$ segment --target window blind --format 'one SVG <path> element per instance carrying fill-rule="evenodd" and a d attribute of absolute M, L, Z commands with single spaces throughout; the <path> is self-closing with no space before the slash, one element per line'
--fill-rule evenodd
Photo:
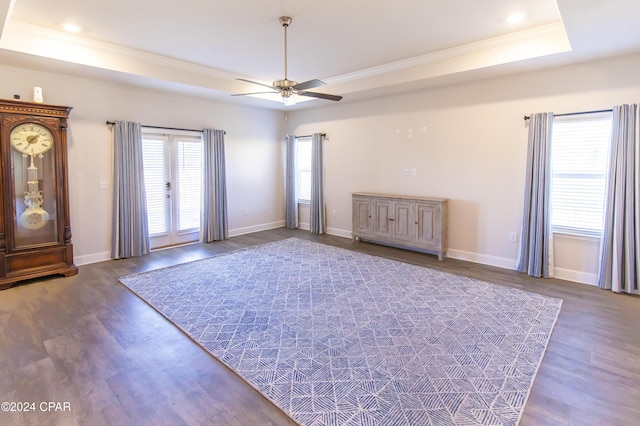
<path fill-rule="evenodd" d="M 168 232 L 168 216 L 165 197 L 166 193 L 166 184 L 169 180 L 167 174 L 167 157 L 165 149 L 166 138 L 154 135 L 150 136 L 145 135 L 142 141 L 145 186 L 147 202 L 147 211 L 149 234 L 151 236 Z"/>
<path fill-rule="evenodd" d="M 551 191 L 551 218 L 553 231 L 581 235 L 600 235 L 602 231 L 606 181 L 611 133 L 611 112 L 604 112 L 554 117 L 551 148 L 551 168 L 552 172 Z"/>
<path fill-rule="evenodd" d="M 311 138 L 299 138 L 297 141 L 297 183 L 296 187 L 298 200 L 305 201 L 309 201 L 311 198 L 311 165 L 312 143 Z"/>
<path fill-rule="evenodd" d="M 150 236 L 157 236 L 170 233 L 192 231 L 199 228 L 200 222 L 202 141 L 199 136 L 144 133 L 142 142 L 143 148 L 143 154 L 148 223 Z"/>
<path fill-rule="evenodd" d="M 189 139 L 183 138 L 177 142 L 178 160 L 178 183 L 177 194 L 179 201 L 177 212 L 177 230 L 182 231 L 196 229 L 200 226 L 201 177 L 202 142 L 200 138 Z"/>

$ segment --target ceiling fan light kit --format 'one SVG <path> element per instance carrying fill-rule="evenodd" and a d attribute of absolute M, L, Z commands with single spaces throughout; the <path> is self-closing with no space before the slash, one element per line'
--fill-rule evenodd
<path fill-rule="evenodd" d="M 309 92 L 305 90 L 325 85 L 327 84 L 319 79 L 314 79 L 299 83 L 288 79 L 287 68 L 288 68 L 287 53 L 287 29 L 292 22 L 292 18 L 287 16 L 283 16 L 278 19 L 284 30 L 284 79 L 274 81 L 271 86 L 261 83 L 245 79 L 239 78 L 237 80 L 259 85 L 265 87 L 271 88 L 274 92 L 259 92 L 236 94 L 231 96 L 240 96 L 269 93 L 281 93 L 284 105 L 295 105 L 295 100 L 291 95 L 310 97 L 335 101 L 340 101 L 342 96 L 328 94 L 316 92 Z"/>

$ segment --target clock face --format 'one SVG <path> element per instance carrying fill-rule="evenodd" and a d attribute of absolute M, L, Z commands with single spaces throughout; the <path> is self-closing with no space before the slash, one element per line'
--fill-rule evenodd
<path fill-rule="evenodd" d="M 43 154 L 53 147 L 53 137 L 50 131 L 45 127 L 36 123 L 25 123 L 16 127 L 11 131 L 10 136 L 11 145 L 17 150 L 23 154 L 33 156 Z"/>

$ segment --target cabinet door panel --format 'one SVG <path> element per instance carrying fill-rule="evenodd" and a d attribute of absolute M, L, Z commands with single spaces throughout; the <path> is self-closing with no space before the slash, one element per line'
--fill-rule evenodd
<path fill-rule="evenodd" d="M 390 220 L 392 217 L 392 209 L 393 203 L 386 200 L 373 200 L 373 206 L 374 210 L 373 215 L 373 233 L 382 236 L 391 236 L 393 231 Z"/>
<path fill-rule="evenodd" d="M 439 235 L 440 231 L 438 223 L 439 223 L 439 213 L 438 206 L 434 204 L 424 203 L 417 203 L 417 233 L 418 231 L 417 239 L 419 242 L 437 246 L 439 243 Z"/>
<path fill-rule="evenodd" d="M 372 228 L 371 211 L 371 204 L 370 200 L 364 199 L 354 199 L 353 206 L 354 221 L 353 226 L 354 231 L 358 233 L 370 233 Z"/>
<path fill-rule="evenodd" d="M 392 221 L 393 225 L 393 234 L 395 238 L 410 241 L 414 239 L 415 234 L 414 203 L 398 201 L 393 203 L 394 209 L 394 216 Z"/>

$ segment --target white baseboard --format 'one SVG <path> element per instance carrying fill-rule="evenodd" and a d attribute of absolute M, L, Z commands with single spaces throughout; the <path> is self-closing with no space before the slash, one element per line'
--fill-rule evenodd
<path fill-rule="evenodd" d="M 351 232 L 350 230 L 346 230 L 338 228 L 333 228 L 329 227 L 327 228 L 326 229 L 326 234 L 347 238 L 351 238 L 352 237 Z M 305 230 L 310 230 L 310 224 L 301 222 L 298 225 L 298 229 Z"/>
<path fill-rule="evenodd" d="M 455 259 L 467 261 L 514 270 L 516 270 L 516 259 L 503 258 L 458 250 L 452 249 L 447 250 L 447 256 Z M 590 273 L 555 267 L 554 270 L 554 278 L 590 285 L 598 285 L 598 278 L 597 274 Z"/>
<path fill-rule="evenodd" d="M 232 229 L 228 232 L 229 237 L 233 237 L 271 229 L 280 228 L 285 226 L 285 221 L 283 220 L 269 223 L 261 224 L 247 227 Z"/>
<path fill-rule="evenodd" d="M 331 227 L 327 228 L 327 234 L 351 239 L 352 237 L 351 231 L 337 228 L 329 228 Z"/>
<path fill-rule="evenodd" d="M 513 270 L 516 270 L 516 260 L 512 259 L 480 254 L 461 250 L 449 249 L 446 256 L 455 259 Z M 580 283 L 597 286 L 598 278 L 597 274 L 590 273 L 555 267 L 555 278 Z M 272 229 L 280 228 L 285 226 L 285 220 L 229 230 L 229 236 L 232 237 Z M 111 259 L 111 252 L 104 252 L 74 257 L 74 263 L 78 266 L 105 261 Z M 351 231 L 338 228 L 327 228 L 327 234 L 347 238 L 352 238 Z M 310 229 L 310 223 L 299 223 L 299 229 L 306 230 Z"/>
<path fill-rule="evenodd" d="M 447 257 L 477 263 L 513 270 L 516 270 L 516 259 L 504 258 L 495 256 L 485 255 L 477 253 L 453 249 L 447 249 Z"/>
<path fill-rule="evenodd" d="M 271 229 L 280 228 L 285 226 L 285 220 L 263 224 L 247 227 L 229 230 L 229 235 L 230 237 L 242 235 Z M 111 260 L 111 253 L 108 251 L 80 256 L 74 256 L 74 264 L 78 266 L 94 263 Z"/>
<path fill-rule="evenodd" d="M 591 285 L 598 286 L 598 274 L 590 273 L 555 267 L 554 270 L 554 277 L 559 279 Z"/>
<path fill-rule="evenodd" d="M 111 260 L 111 253 L 107 251 L 107 252 L 96 253 L 87 255 L 79 256 L 74 256 L 74 261 L 75 265 L 79 266 L 94 263 L 100 262 L 108 260 Z"/>

